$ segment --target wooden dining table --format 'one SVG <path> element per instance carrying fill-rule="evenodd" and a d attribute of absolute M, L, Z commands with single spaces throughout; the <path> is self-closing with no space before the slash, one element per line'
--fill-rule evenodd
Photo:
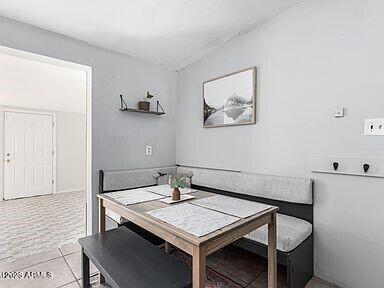
<path fill-rule="evenodd" d="M 251 232 L 265 225 L 268 225 L 268 288 L 277 288 L 277 261 L 276 238 L 276 213 L 278 207 L 272 206 L 261 212 L 246 218 L 243 218 L 225 227 L 201 237 L 190 234 L 176 227 L 147 214 L 147 212 L 162 208 L 169 207 L 169 204 L 156 200 L 129 205 L 125 205 L 110 197 L 106 193 L 97 195 L 99 202 L 99 233 L 105 232 L 105 222 L 106 218 L 105 209 L 112 211 L 166 241 L 165 252 L 169 253 L 170 247 L 174 246 L 192 256 L 192 282 L 193 288 L 205 288 L 206 274 L 206 260 L 207 256 L 224 247 L 232 243 Z M 218 195 L 205 191 L 197 191 L 189 194 L 198 199 Z"/>

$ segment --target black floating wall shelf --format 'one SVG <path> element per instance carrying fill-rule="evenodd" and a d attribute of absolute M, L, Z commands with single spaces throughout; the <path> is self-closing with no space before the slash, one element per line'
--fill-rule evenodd
<path fill-rule="evenodd" d="M 159 102 L 158 100 L 157 103 L 156 111 L 144 110 L 132 108 L 127 107 L 127 106 L 121 95 L 120 96 L 121 105 L 119 109 L 120 111 L 129 112 L 139 113 L 157 115 L 164 115 L 165 113 L 165 112 Z M 160 109 L 162 110 L 159 110 Z"/>
<path fill-rule="evenodd" d="M 120 108 L 120 111 L 131 112 L 141 113 L 146 114 L 161 115 L 165 114 L 165 112 L 157 111 L 149 111 L 137 109 L 131 108 L 126 107 L 128 108 Z"/>

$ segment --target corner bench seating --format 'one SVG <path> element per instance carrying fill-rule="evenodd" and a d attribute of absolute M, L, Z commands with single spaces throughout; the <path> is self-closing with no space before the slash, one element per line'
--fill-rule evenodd
<path fill-rule="evenodd" d="M 93 263 L 113 288 L 151 288 L 155 287 L 184 288 L 191 287 L 191 270 L 181 262 L 166 254 L 160 249 L 128 229 L 124 227 L 120 227 L 108 231 L 79 239 L 82 249 L 82 275 L 83 287 L 90 287 L 89 278 L 90 278 L 89 265 L 89 259 Z"/>
<path fill-rule="evenodd" d="M 312 234 L 312 227 L 311 223 L 301 219 L 283 214 L 277 213 L 276 220 L 279 231 L 277 242 L 277 249 L 283 252 L 289 252 L 293 250 Z M 245 236 L 245 238 L 267 245 L 268 241 L 268 233 L 267 228 L 268 227 L 264 226 L 257 230 L 256 230 Z"/>
<path fill-rule="evenodd" d="M 130 170 L 115 172 L 106 172 L 100 171 L 100 193 L 160 184 L 166 183 L 166 179 L 153 179 L 152 174 L 158 172 L 166 174 L 192 172 L 192 188 L 243 199 L 273 205 L 279 207 L 277 218 L 277 257 L 278 263 L 287 267 L 287 288 L 304 288 L 313 275 L 313 183 L 312 179 L 264 175 L 202 168 L 179 166 L 171 166 L 138 170 Z M 236 241 L 235 245 L 266 258 L 267 254 L 267 231 L 265 226 Z M 107 210 L 107 215 L 115 220 L 120 225 L 130 226 L 141 235 L 146 234 L 132 223 L 123 223 L 126 221 L 118 215 L 110 215 Z"/>

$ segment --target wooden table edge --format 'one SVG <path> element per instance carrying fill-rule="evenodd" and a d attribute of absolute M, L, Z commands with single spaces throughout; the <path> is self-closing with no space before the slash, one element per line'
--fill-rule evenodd
<path fill-rule="evenodd" d="M 132 216 L 137 217 L 151 225 L 159 226 L 168 233 L 175 234 L 176 236 L 193 245 L 199 246 L 203 246 L 212 241 L 218 238 L 222 237 L 222 234 L 218 234 L 213 237 L 209 238 L 210 234 L 219 232 L 227 227 L 221 228 L 201 237 L 198 237 L 194 235 L 184 231 L 182 229 L 175 227 L 171 227 L 172 225 L 158 219 L 147 214 L 145 216 L 142 214 L 133 210 L 122 204 L 116 200 L 108 196 L 102 194 L 98 194 L 97 196 L 100 200 L 105 200 L 106 204 L 102 201 L 102 205 L 106 208 L 111 210 L 118 214 L 113 208 L 115 207 L 119 210 L 121 209 L 125 209 L 124 213 L 125 212 L 132 214 Z M 255 226 L 254 222 L 261 218 L 267 217 L 278 210 L 278 207 L 270 205 L 271 207 L 266 210 L 260 212 L 251 216 L 249 216 L 255 218 L 236 226 L 234 226 L 223 233 L 231 233 L 237 230 L 242 227 L 247 226 L 252 226 L 254 230 L 249 231 L 249 233 L 259 228 L 267 224 L 268 222 Z M 242 218 L 237 217 L 239 221 L 246 220 L 246 218 Z M 127 220 L 134 222 L 136 222 L 130 218 L 129 220 L 127 216 Z M 236 222 L 229 225 L 230 226 L 236 224 Z M 151 200 L 150 202 L 159 200 Z M 114 207 L 109 206 L 110 203 Z M 126 218 L 123 214 L 122 217 Z M 242 236 L 244 236 L 248 233 L 246 233 Z"/>

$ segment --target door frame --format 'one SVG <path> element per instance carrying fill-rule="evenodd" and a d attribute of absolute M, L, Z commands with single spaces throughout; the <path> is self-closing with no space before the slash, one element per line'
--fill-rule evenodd
<path fill-rule="evenodd" d="M 92 191 L 92 67 L 84 65 L 37 54 L 15 49 L 4 46 L 0 46 L 0 53 L 30 60 L 38 61 L 44 63 L 78 70 L 86 73 L 86 147 L 86 173 L 86 192 L 87 196 L 86 205 L 86 235 L 92 235 L 92 202 L 93 198 Z M 0 186 L 3 187 L 3 175 L 0 175 Z M 3 192 L 1 188 L 0 193 L 0 202 L 3 198 Z M 0 158 L 4 161 L 4 154 L 3 152 Z M 0 173 L 4 173 L 1 169 Z"/>
<path fill-rule="evenodd" d="M 0 182 L 1 186 L 0 187 L 0 191 L 1 199 L 4 200 L 5 194 L 4 188 L 5 182 L 4 167 L 5 161 L 4 156 L 5 150 L 4 152 L 5 146 L 5 116 L 6 112 L 25 114 L 41 115 L 52 116 L 53 125 L 52 130 L 52 148 L 54 152 L 52 156 L 52 177 L 54 182 L 52 184 L 52 194 L 55 194 L 57 191 L 56 171 L 57 167 L 56 157 L 57 153 L 56 144 L 56 113 L 48 111 L 36 110 L 32 109 L 11 107 L 4 106 L 0 106 L 0 114 L 1 112 L 0 121 L 0 134 L 2 137 L 3 141 L 0 141 L 0 147 L 2 164 L 0 169 L 0 173 L 2 176 Z"/>

